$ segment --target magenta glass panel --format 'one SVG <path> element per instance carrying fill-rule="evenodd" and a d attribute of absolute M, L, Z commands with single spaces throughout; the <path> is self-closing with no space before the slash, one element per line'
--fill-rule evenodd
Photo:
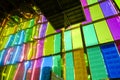
<path fill-rule="evenodd" d="M 111 32 L 113 36 L 114 40 L 120 40 L 120 17 L 118 15 L 117 17 L 111 18 L 106 20 L 110 29 Z"/>
<path fill-rule="evenodd" d="M 41 57 L 43 53 L 44 44 L 44 40 L 46 39 L 41 39 L 43 40 L 38 41 L 37 50 L 38 50 L 37 57 Z M 47 23 L 44 24 L 43 23 L 41 27 L 43 27 L 39 29 L 41 29 L 40 32 L 41 30 L 40 35 L 39 37 L 41 38 L 46 36 L 45 35 L 47 28 Z M 43 17 L 42 21 L 45 21 L 46 19 L 47 18 Z"/>
<path fill-rule="evenodd" d="M 31 80 L 39 80 L 40 71 L 42 62 L 42 57 L 41 59 L 35 60 L 34 63 L 32 73 Z"/>
<path fill-rule="evenodd" d="M 85 8 L 84 11 L 86 17 L 86 21 L 82 22 L 82 24 L 86 24 L 92 21 L 90 14 L 90 12 L 88 8 Z"/>
<path fill-rule="evenodd" d="M 87 1 L 85 0 L 80 0 L 82 5 L 83 6 L 87 6 Z"/>
<path fill-rule="evenodd" d="M 37 53 L 36 58 L 41 58 L 39 57 L 43 56 L 44 43 L 44 40 L 46 39 L 40 39 L 42 40 L 38 40 L 37 49 Z"/>

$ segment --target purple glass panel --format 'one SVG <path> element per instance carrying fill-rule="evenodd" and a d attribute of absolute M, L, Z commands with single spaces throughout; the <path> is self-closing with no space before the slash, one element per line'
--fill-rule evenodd
<path fill-rule="evenodd" d="M 47 23 L 44 23 L 39 26 L 41 26 L 39 30 L 40 31 L 39 34 L 39 38 L 45 37 L 45 35 L 47 27 Z M 43 15 L 42 17 L 42 22 L 45 22 L 46 20 L 46 19 Z"/>
<path fill-rule="evenodd" d="M 44 44 L 44 39 L 43 39 L 39 41 L 38 40 L 37 50 L 38 50 L 37 54 L 37 58 L 42 56 L 43 52 Z M 47 28 L 47 23 L 43 23 L 45 24 L 41 24 L 43 25 L 41 26 L 39 32 L 40 30 L 40 37 L 39 35 L 40 38 L 45 37 L 45 35 Z M 46 21 L 46 19 L 43 15 L 42 20 L 42 21 Z"/>
<path fill-rule="evenodd" d="M 45 16 L 42 16 L 42 22 L 46 22 L 47 20 Z"/>
<path fill-rule="evenodd" d="M 43 23 L 45 24 L 42 24 L 41 28 L 40 32 L 41 30 L 40 34 L 40 38 L 45 37 L 45 35 L 47 27 L 47 23 Z"/>
<path fill-rule="evenodd" d="M 120 17 L 118 15 L 117 17 L 111 18 L 106 20 L 110 29 L 111 32 L 113 36 L 114 40 L 120 40 Z"/>
<path fill-rule="evenodd" d="M 58 32 L 58 33 L 62 31 L 60 29 L 55 31 Z"/>
<path fill-rule="evenodd" d="M 116 12 L 113 6 L 109 0 L 106 1 L 101 3 L 100 6 L 102 10 L 105 17 L 111 16 L 115 14 L 116 14 Z"/>
<path fill-rule="evenodd" d="M 89 10 L 88 8 L 85 8 L 84 11 L 86 17 L 86 21 L 82 22 L 82 24 L 86 24 L 92 21 Z"/>

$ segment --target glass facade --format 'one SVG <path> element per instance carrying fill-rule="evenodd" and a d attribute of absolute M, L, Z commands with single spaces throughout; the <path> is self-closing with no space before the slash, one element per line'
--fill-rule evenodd
<path fill-rule="evenodd" d="M 46 19 L 43 15 L 37 16 L 34 18 L 24 22 L 17 24 L 19 25 L 9 26 L 5 25 L 3 29 L 0 28 L 0 80 L 104 80 L 116 78 L 120 78 L 120 11 L 119 0 L 81 0 L 81 1 L 86 19 L 87 20 L 78 24 L 72 25 L 67 29 L 65 31 L 64 29 L 60 30 L 55 30 L 52 26 Z M 57 78 L 53 79 L 53 76 Z"/>

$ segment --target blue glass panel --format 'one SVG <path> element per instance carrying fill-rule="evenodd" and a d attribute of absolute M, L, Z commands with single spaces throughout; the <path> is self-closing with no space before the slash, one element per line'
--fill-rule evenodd
<path fill-rule="evenodd" d="M 102 53 L 104 58 L 107 69 L 108 73 L 108 76 L 111 78 L 120 78 L 120 57 L 117 49 L 116 48 L 115 44 L 113 43 L 109 44 L 106 44 L 101 46 Z"/>
<path fill-rule="evenodd" d="M 111 0 L 107 0 L 103 2 L 100 4 L 100 6 L 101 8 L 105 17 L 111 16 L 115 14 L 116 14 L 116 12 L 114 8 L 115 7 L 111 7 L 113 6 L 110 1 Z"/>
<path fill-rule="evenodd" d="M 53 65 L 52 61 L 52 57 L 50 56 L 51 57 L 47 57 L 43 58 L 43 61 L 42 68 L 40 76 L 42 76 L 38 79 L 41 80 L 50 80 L 50 75 L 51 77 L 50 73 L 52 69 L 52 63 Z"/>

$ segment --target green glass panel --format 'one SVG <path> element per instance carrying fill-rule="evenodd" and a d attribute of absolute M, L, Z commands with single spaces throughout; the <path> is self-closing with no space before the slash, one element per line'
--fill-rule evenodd
<path fill-rule="evenodd" d="M 33 28 L 29 28 L 31 29 L 26 29 L 25 33 L 25 37 L 24 42 L 27 42 L 32 40 L 32 34 Z"/>
<path fill-rule="evenodd" d="M 34 25 L 32 32 L 32 39 L 34 39 L 35 35 L 36 32 L 37 34 L 37 29 L 36 31 L 37 27 L 35 26 Z"/>
<path fill-rule="evenodd" d="M 55 48 L 54 53 L 60 53 L 61 49 L 61 33 L 59 33 L 55 35 L 54 38 L 55 38 L 54 41 L 55 45 L 54 43 L 54 50 Z"/>
<path fill-rule="evenodd" d="M 88 5 L 98 2 L 98 0 L 87 0 Z"/>
<path fill-rule="evenodd" d="M 99 43 L 104 43 L 108 42 L 113 41 L 113 38 L 107 24 L 105 20 L 103 21 L 99 21 L 101 22 L 94 23 L 95 28 L 98 39 Z"/>
<path fill-rule="evenodd" d="M 65 31 L 64 36 L 65 49 L 67 52 L 67 50 L 71 50 L 72 48 L 72 42 L 71 38 L 72 40 L 71 35 L 71 31 Z"/>
<path fill-rule="evenodd" d="M 65 58 L 66 68 L 66 80 L 74 80 L 74 65 L 72 52 L 69 52 L 65 54 Z"/>
<path fill-rule="evenodd" d="M 29 27 L 29 28 L 34 26 L 34 19 L 32 19 L 28 22 L 30 23 L 28 27 Z"/>
<path fill-rule="evenodd" d="M 83 27 L 83 33 L 85 41 L 86 46 L 90 46 L 98 44 L 97 38 L 96 35 L 94 28 L 94 25 L 92 24 L 90 24 Z"/>
<path fill-rule="evenodd" d="M 120 0 L 114 0 L 118 7 L 120 10 Z"/>
<path fill-rule="evenodd" d="M 100 4 L 96 4 L 96 5 L 89 7 L 90 13 L 93 21 L 103 18 L 104 18 L 102 11 L 99 5 Z"/>
<path fill-rule="evenodd" d="M 82 48 L 83 48 L 83 44 L 82 39 L 80 28 L 76 28 L 78 29 L 73 29 L 72 32 L 72 37 L 73 49 Z"/>
<path fill-rule="evenodd" d="M 9 73 L 9 76 L 7 76 L 6 80 L 13 80 L 17 67 L 17 65 L 11 65 L 11 68 L 8 73 Z"/>
<path fill-rule="evenodd" d="M 52 71 L 57 75 L 60 77 L 61 77 L 61 59 L 60 55 L 56 55 L 58 56 L 53 56 L 53 66 Z"/>
<path fill-rule="evenodd" d="M 108 78 L 107 74 L 108 76 L 106 69 L 102 54 L 100 48 L 96 46 L 97 47 L 88 48 L 87 51 L 88 58 L 90 67 L 91 77 L 92 75 L 92 80 L 100 80 Z"/>
<path fill-rule="evenodd" d="M 44 45 L 44 56 L 46 56 L 54 54 L 54 36 L 49 36 L 51 37 L 47 37 L 45 40 Z"/>

